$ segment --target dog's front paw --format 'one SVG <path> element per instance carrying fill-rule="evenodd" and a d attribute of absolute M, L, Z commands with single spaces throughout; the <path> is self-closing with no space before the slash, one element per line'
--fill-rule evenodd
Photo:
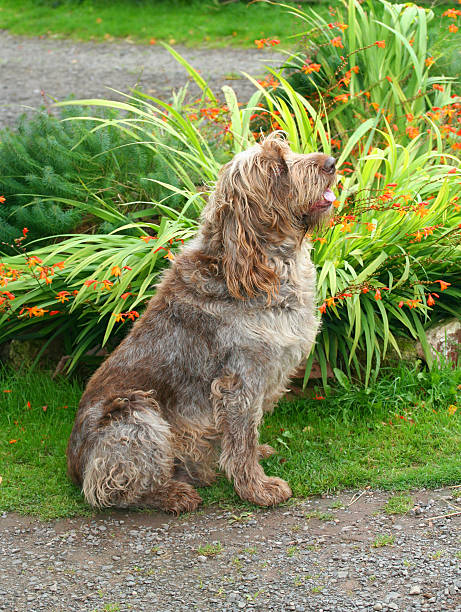
<path fill-rule="evenodd" d="M 286 481 L 276 477 L 266 477 L 266 478 L 253 484 L 253 485 L 242 490 L 237 489 L 237 493 L 243 498 L 259 506 L 274 506 L 284 502 L 292 496 L 292 492 L 290 487 Z"/>
<path fill-rule="evenodd" d="M 260 459 L 265 459 L 269 457 L 277 452 L 273 447 L 267 444 L 263 444 L 258 446 L 258 454 Z"/>

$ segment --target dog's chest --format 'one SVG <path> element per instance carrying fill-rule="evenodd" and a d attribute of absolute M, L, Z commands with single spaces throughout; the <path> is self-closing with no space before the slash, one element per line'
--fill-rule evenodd
<path fill-rule="evenodd" d="M 316 313 L 315 298 L 315 269 L 309 258 L 309 252 L 307 248 L 299 256 L 296 262 L 287 269 L 274 303 L 271 307 L 251 312 L 246 315 L 244 325 L 249 336 L 266 344 L 274 358 L 281 368 L 289 370 L 295 367 L 309 351 L 315 340 L 319 325 Z"/>

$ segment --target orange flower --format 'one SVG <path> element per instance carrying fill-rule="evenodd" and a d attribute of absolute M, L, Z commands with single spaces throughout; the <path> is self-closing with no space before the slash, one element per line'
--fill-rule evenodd
<path fill-rule="evenodd" d="M 111 274 L 115 276 L 116 277 L 120 277 L 122 273 L 121 268 L 118 266 L 113 266 L 111 270 Z"/>
<path fill-rule="evenodd" d="M 14 439 L 10 439 L 12 440 L 9 440 L 9 444 L 13 444 L 17 443 L 18 440 Z"/>
<path fill-rule="evenodd" d="M 456 142 L 452 144 L 452 148 L 455 150 L 461 150 L 461 142 Z M 452 171 L 449 172 L 452 173 Z M 456 168 L 455 171 L 456 173 Z"/>
<path fill-rule="evenodd" d="M 305 74 L 309 74 L 313 72 L 318 72 L 321 68 L 321 64 L 311 63 L 313 64 L 304 64 L 301 69 Z"/>
<path fill-rule="evenodd" d="M 129 319 L 133 321 L 140 316 L 138 312 L 133 310 L 126 313 L 125 314 Z"/>
<path fill-rule="evenodd" d="M 51 316 L 53 316 L 57 314 L 60 314 L 60 311 L 58 310 L 54 310 L 56 311 L 50 311 L 49 314 Z"/>
<path fill-rule="evenodd" d="M 375 300 L 382 300 L 381 290 L 378 288 L 375 293 Z"/>
<path fill-rule="evenodd" d="M 342 31 L 345 31 L 349 26 L 347 24 L 336 22 L 335 25 L 337 27 Z"/>
<path fill-rule="evenodd" d="M 157 237 L 149 236 L 141 236 L 140 239 L 147 243 L 151 240 L 155 240 L 156 238 Z"/>
<path fill-rule="evenodd" d="M 370 103 L 370 104 L 376 112 L 379 108 L 379 104 L 375 102 L 374 102 Z"/>
<path fill-rule="evenodd" d="M 69 297 L 70 293 L 69 291 L 59 291 L 55 299 L 63 303 L 66 301 L 69 301 Z"/>
<path fill-rule="evenodd" d="M 421 218 L 421 219 L 428 214 L 429 214 L 429 211 L 426 209 L 424 204 L 422 202 L 417 208 L 415 211 L 415 214 Z"/>
<path fill-rule="evenodd" d="M 365 224 L 367 228 L 368 231 L 373 232 L 376 228 L 376 224 L 375 224 L 371 222 L 365 222 Z"/>
<path fill-rule="evenodd" d="M 38 264 L 42 263 L 42 260 L 36 256 L 32 256 L 27 259 L 27 263 L 30 268 L 31 268 Z"/>
<path fill-rule="evenodd" d="M 449 28 L 448 29 L 450 33 L 456 33 L 458 31 L 458 27 L 454 24 L 450 24 Z"/>
<path fill-rule="evenodd" d="M 342 94 L 335 97 L 334 96 L 334 101 L 343 102 L 343 103 L 347 103 L 349 95 L 350 94 Z"/>
<path fill-rule="evenodd" d="M 113 313 L 113 315 L 111 315 L 115 317 L 116 322 L 122 321 L 123 322 L 125 321 L 123 313 Z"/>
<path fill-rule="evenodd" d="M 435 61 L 433 57 L 432 56 L 425 59 L 425 65 L 429 67 L 435 63 Z"/>
<path fill-rule="evenodd" d="M 450 18 L 457 19 L 457 15 L 461 15 L 461 11 L 457 9 L 449 8 L 451 9 L 446 10 L 442 15 Z"/>
<path fill-rule="evenodd" d="M 1 196 L 0 197 L 0 203 L 4 203 L 6 200 L 6 199 L 3 195 Z"/>
<path fill-rule="evenodd" d="M 94 289 L 96 289 L 98 282 L 97 280 L 91 279 L 92 280 L 88 280 L 84 281 L 84 285 L 88 287 L 89 287 L 94 284 Z"/>
<path fill-rule="evenodd" d="M 332 45 L 335 47 L 340 48 L 344 48 L 341 37 L 339 35 L 331 40 Z"/>
<path fill-rule="evenodd" d="M 319 311 L 323 314 L 325 314 L 326 310 L 326 302 L 325 302 L 319 307 Z"/>
<path fill-rule="evenodd" d="M 352 223 L 347 221 L 343 221 L 340 230 L 341 232 L 346 233 L 351 232 L 353 224 Z"/>
<path fill-rule="evenodd" d="M 378 46 L 380 48 L 385 48 L 385 41 L 383 40 L 381 41 L 377 41 L 375 42 L 376 46 Z"/>
<path fill-rule="evenodd" d="M 406 132 L 410 139 L 414 139 L 415 138 L 419 135 L 419 131 L 418 127 L 414 126 L 409 126 L 406 128 Z"/>
<path fill-rule="evenodd" d="M 435 300 L 433 298 L 431 294 L 429 294 L 427 300 L 427 305 L 429 306 L 433 306 L 435 304 Z"/>
<path fill-rule="evenodd" d="M 405 116 L 406 118 L 409 122 L 413 121 L 414 117 L 415 116 L 411 113 L 407 113 Z"/>
<path fill-rule="evenodd" d="M 111 290 L 112 287 L 114 283 L 108 280 L 104 280 L 100 283 L 102 284 L 101 290 Z"/>
<path fill-rule="evenodd" d="M 443 86 L 442 86 L 439 84 L 434 84 L 433 87 L 433 89 L 443 92 L 444 90 Z"/>
<path fill-rule="evenodd" d="M 326 303 L 327 307 L 331 307 L 335 305 L 335 298 L 333 297 L 331 297 L 326 299 Z"/>
<path fill-rule="evenodd" d="M 443 291 L 452 284 L 441 280 L 437 280 L 434 282 L 439 282 L 440 284 L 440 290 Z"/>
<path fill-rule="evenodd" d="M 359 66 L 355 65 L 357 66 L 353 66 L 351 69 L 351 71 L 352 71 L 356 74 L 358 74 L 359 70 Z"/>
<path fill-rule="evenodd" d="M 30 230 L 26 227 L 24 227 L 22 231 L 23 235 L 24 239 L 25 238 L 27 234 L 29 231 Z"/>
<path fill-rule="evenodd" d="M 61 262 L 59 262 L 55 264 L 54 263 L 52 267 L 56 267 L 60 269 L 60 270 L 64 269 L 65 265 L 63 261 Z"/>
<path fill-rule="evenodd" d="M 132 294 L 131 292 L 127 292 L 123 294 L 122 293 L 121 298 L 124 300 L 126 300 L 129 295 L 133 295 Z"/>

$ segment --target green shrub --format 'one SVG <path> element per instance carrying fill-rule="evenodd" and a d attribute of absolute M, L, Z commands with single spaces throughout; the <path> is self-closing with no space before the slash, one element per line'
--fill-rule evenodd
<path fill-rule="evenodd" d="M 310 28 L 300 36 L 300 51 L 290 56 L 283 70 L 288 82 L 315 107 L 325 103 L 332 131 L 333 143 L 341 150 L 348 130 L 372 115 L 376 117 L 377 125 L 383 127 L 388 123 L 399 136 L 399 141 L 404 143 L 413 138 L 415 133 L 424 129 L 423 115 L 433 107 L 442 107 L 450 102 L 452 78 L 433 72 L 438 65 L 446 64 L 443 55 L 451 59 L 456 55 L 455 46 L 446 40 L 444 49 L 434 50 L 433 39 L 428 38 L 429 24 L 434 18 L 433 10 L 412 3 L 395 4 L 382 0 L 347 0 L 342 7 L 331 9 L 329 18 L 324 18 L 313 10 L 291 9 Z"/>
<path fill-rule="evenodd" d="M 318 358 L 326 385 L 326 367 L 329 362 L 341 380 L 341 370 L 364 378 L 366 383 L 377 372 L 389 346 L 399 352 L 398 335 L 421 338 L 429 363 L 431 359 L 423 331 L 433 317 L 460 316 L 461 220 L 459 166 L 433 117 L 423 116 L 428 129 L 404 144 L 397 142 L 393 129 L 376 130 L 376 111 L 363 123 L 350 131 L 337 163 L 340 170 L 337 209 L 330 228 L 323 234 L 313 235 L 313 258 L 318 270 L 318 291 L 323 319 L 322 331 L 310 360 Z M 3 294 L 0 339 L 41 333 L 49 338 L 64 333 L 72 339 L 71 369 L 88 349 L 105 342 L 139 312 L 154 291 L 153 284 L 180 240 L 187 239 L 196 230 L 196 212 L 204 204 L 204 189 L 214 181 L 223 160 L 254 143 L 250 120 L 263 95 L 272 118 L 283 128 L 294 151 L 305 152 L 321 149 L 330 153 L 328 118 L 314 108 L 280 76 L 280 82 L 290 106 L 279 96 L 260 87 L 246 106 L 240 105 L 232 88 L 224 88 L 226 104 L 219 103 L 200 76 L 176 54 L 202 89 L 211 106 L 206 113 L 194 113 L 188 105 L 170 104 L 145 96 L 140 100 L 127 96 L 126 103 L 95 100 L 66 103 L 114 109 L 127 114 L 110 123 L 140 145 L 160 152 L 182 186 L 161 184 L 185 202 L 179 211 L 158 200 L 139 214 L 136 221 L 107 204 L 89 207 L 90 212 L 123 225 L 109 235 L 79 235 L 28 253 L 26 264 L 23 255 L 4 259 L 0 278 L 14 297 Z M 461 109 L 458 102 L 444 107 L 444 120 L 455 121 Z M 227 117 L 226 131 L 212 119 L 214 115 Z M 151 222 L 153 213 L 162 217 L 160 222 Z M 361 350 L 366 358 L 358 359 Z"/>
<path fill-rule="evenodd" d="M 23 115 L 16 129 L 6 130 L 0 134 L 0 193 L 6 200 L 0 208 L 0 242 L 11 243 L 25 227 L 29 228 L 28 240 L 72 232 L 83 223 L 88 228 L 99 224 L 99 231 L 108 232 L 117 227 L 115 221 L 96 219 L 84 215 L 84 204 L 102 201 L 134 213 L 140 205 L 126 203 L 147 201 L 171 195 L 152 178 L 175 184 L 176 179 L 160 155 L 144 146 L 130 147 L 126 135 L 114 125 L 118 117 L 117 113 L 105 108 L 98 118 L 91 120 L 83 108 L 73 106 L 62 108 L 58 117 L 44 111 L 31 118 Z M 169 204 L 178 205 L 180 199 L 175 195 Z M 78 116 L 87 118 L 83 121 L 68 121 Z M 69 201 L 79 202 L 80 209 L 72 205 Z M 96 130 L 102 123 L 105 128 Z"/>

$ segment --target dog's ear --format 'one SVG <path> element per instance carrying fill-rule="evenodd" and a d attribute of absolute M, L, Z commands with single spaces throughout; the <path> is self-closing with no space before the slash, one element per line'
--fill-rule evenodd
<path fill-rule="evenodd" d="M 213 235 L 220 236 L 220 249 L 222 253 L 222 268 L 230 294 L 239 299 L 250 298 L 262 293 L 267 295 L 268 303 L 278 291 L 280 279 L 278 273 L 268 257 L 268 253 L 273 246 L 281 243 L 294 232 L 293 214 L 289 205 L 290 181 L 286 157 L 290 150 L 288 144 L 277 135 L 271 135 L 260 144 L 239 154 L 223 168 L 220 174 L 210 209 L 207 214 L 214 227 Z"/>
<path fill-rule="evenodd" d="M 279 278 L 274 268 L 270 266 L 264 247 L 264 232 L 255 210 L 249 202 L 244 202 L 236 195 L 233 200 L 232 207 L 229 207 L 222 219 L 222 233 L 223 251 L 222 266 L 227 286 L 230 294 L 239 299 L 251 298 L 260 293 L 266 293 L 269 304 L 272 297 L 278 290 Z"/>
<path fill-rule="evenodd" d="M 261 152 L 258 154 L 261 161 L 269 170 L 273 175 L 278 176 L 288 173 L 288 168 L 285 157 L 289 149 L 288 144 L 275 133 L 275 135 L 271 135 L 261 142 Z"/>

